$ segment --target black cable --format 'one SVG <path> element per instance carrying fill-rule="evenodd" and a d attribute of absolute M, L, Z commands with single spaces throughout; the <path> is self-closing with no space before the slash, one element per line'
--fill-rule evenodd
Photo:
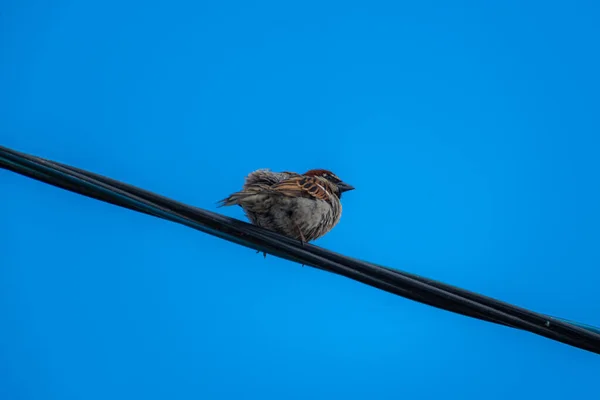
<path fill-rule="evenodd" d="M 87 171 L 22 153 L 0 146 L 0 167 L 67 190 L 129 209 L 182 224 L 227 240 L 286 259 L 338 274 L 413 300 L 464 315 L 524 330 L 583 349 L 600 354 L 600 332 L 595 328 L 540 314 L 446 284 L 411 274 L 344 256 L 309 244 L 303 246 L 292 239 L 238 220 L 181 203 L 142 189 Z"/>

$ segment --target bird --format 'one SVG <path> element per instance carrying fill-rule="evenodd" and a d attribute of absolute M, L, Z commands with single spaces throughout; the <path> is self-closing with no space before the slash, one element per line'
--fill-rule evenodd
<path fill-rule="evenodd" d="M 246 176 L 242 190 L 231 194 L 218 202 L 218 207 L 239 205 L 243 210 L 245 214 L 252 224 L 300 241 L 302 245 L 320 238 L 332 230 L 339 222 L 342 212 L 341 198 L 343 193 L 354 190 L 353 186 L 344 182 L 331 171 L 324 169 L 312 169 L 302 174 L 287 171 L 281 172 L 274 172 L 266 168 L 253 171 Z"/>

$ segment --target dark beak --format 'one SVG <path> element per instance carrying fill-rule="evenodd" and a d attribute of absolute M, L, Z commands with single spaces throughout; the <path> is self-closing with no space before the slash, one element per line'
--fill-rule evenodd
<path fill-rule="evenodd" d="M 348 184 L 343 182 L 340 182 L 336 184 L 339 189 L 340 193 L 341 193 L 353 190 L 355 189 L 354 187 Z"/>

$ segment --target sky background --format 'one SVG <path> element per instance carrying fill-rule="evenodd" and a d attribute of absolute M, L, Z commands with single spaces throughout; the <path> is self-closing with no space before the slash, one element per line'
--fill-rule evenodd
<path fill-rule="evenodd" d="M 344 212 L 339 226 L 315 244 L 352 256 L 433 278 L 544 313 L 600 326 L 600 228 L 600 94 L 600 6 L 594 1 L 397 2 L 86 1 L 3 0 L 0 4 L 0 144 L 97 172 L 212 211 L 218 200 L 239 189 L 246 174 L 257 168 L 301 171 L 327 167 L 358 189 L 344 196 Z M 581 398 L 597 393 L 600 357 L 535 335 L 474 320 L 403 299 L 347 279 L 254 252 L 200 232 L 66 192 L 6 171 L 0 171 L 0 399 L 336 399 L 432 399 Z M 232 217 L 244 218 L 239 207 L 218 210 Z"/>

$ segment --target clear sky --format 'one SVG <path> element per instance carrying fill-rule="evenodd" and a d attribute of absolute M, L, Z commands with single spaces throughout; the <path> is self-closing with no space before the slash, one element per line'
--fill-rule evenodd
<path fill-rule="evenodd" d="M 600 7 L 596 1 L 401 2 L 81 1 L 4 0 L 0 5 L 0 144 L 101 173 L 212 211 L 217 201 L 241 187 L 245 174 L 257 168 L 300 171 L 327 167 L 358 189 L 345 196 L 341 224 L 316 244 L 353 256 L 440 280 L 546 313 L 600 326 L 600 252 L 600 156 Z M 547 339 L 459 316 L 400 298 L 350 280 L 270 257 L 177 225 L 74 195 L 0 170 L 0 399 L 399 399 L 583 398 L 597 392 L 600 357 Z M 243 218 L 240 208 L 220 209 L 228 215 Z"/>

